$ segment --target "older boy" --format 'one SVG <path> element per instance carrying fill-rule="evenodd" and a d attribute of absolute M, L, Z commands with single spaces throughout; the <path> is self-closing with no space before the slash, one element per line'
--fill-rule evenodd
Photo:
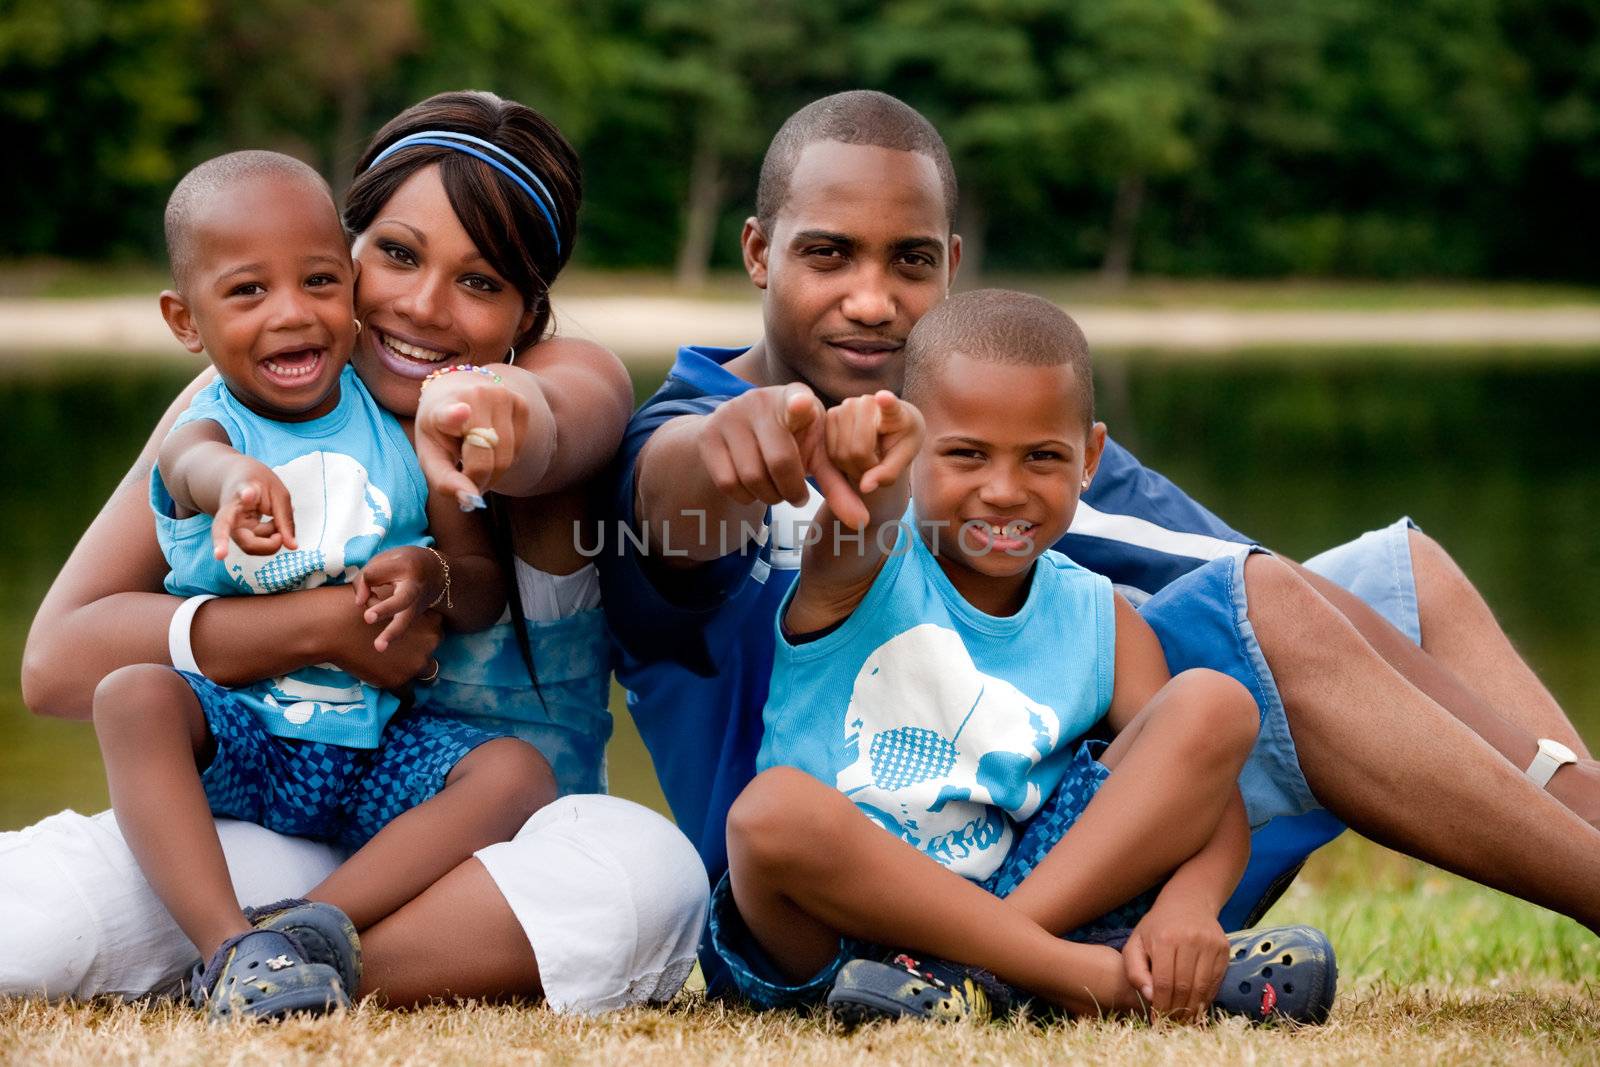
<path fill-rule="evenodd" d="M 758 773 L 729 814 L 730 874 L 713 898 L 712 937 L 742 993 L 767 1007 L 821 998 L 851 1017 L 962 1009 L 964 996 L 929 996 L 926 968 L 851 961 L 839 935 L 890 942 L 982 967 L 1076 1013 L 1139 1008 L 1156 998 L 1145 945 L 1161 929 L 1186 943 L 1181 958 L 1155 972 L 1182 974 L 1189 999 L 1158 1006 L 1197 1018 L 1223 989 L 1222 1007 L 1313 1022 L 1325 1018 L 1335 989 L 1332 952 L 1317 932 L 1276 930 L 1272 977 L 1262 978 L 1247 952 L 1224 982 L 1231 953 L 1216 918 L 1248 860 L 1248 828 L 1236 778 L 1255 741 L 1258 709 L 1243 685 L 1202 667 L 1171 677 L 1153 632 L 1107 581 L 1048 548 L 1064 534 L 1101 458 L 1106 428 L 1095 420 L 1088 345 L 1072 320 L 1042 298 L 983 289 L 945 302 L 928 313 L 907 338 L 905 400 L 887 391 L 848 399 L 826 412 L 827 453 L 868 507 L 866 524 L 851 538 L 825 502 L 781 618 Z M 1077 740 L 1100 723 L 1116 737 L 1110 744 Z M 1127 938 L 1123 957 L 1108 944 Z"/>
<path fill-rule="evenodd" d="M 843 513 L 862 506 L 821 448 L 823 403 L 900 383 L 902 343 L 916 321 L 945 296 L 959 264 L 954 173 L 938 133 L 915 111 L 882 94 L 853 91 L 818 101 L 790 118 L 767 151 L 755 215 L 742 235 L 746 268 L 764 295 L 765 335 L 747 350 L 684 348 L 665 385 L 633 418 L 624 442 L 612 503 L 614 514 L 649 542 L 601 555 L 608 614 L 623 650 L 619 674 L 675 815 L 715 877 L 727 866 L 723 831 L 729 806 L 754 773 L 772 657 L 771 624 L 799 560 L 794 517 L 814 509 L 806 477 Z M 1170 667 L 1212 666 L 1244 682 L 1263 709 L 1261 740 L 1241 782 L 1256 832 L 1256 862 L 1224 914 L 1226 925 L 1244 924 L 1271 880 L 1344 823 L 1423 859 L 1600 927 L 1600 832 L 1584 820 L 1600 818 L 1600 771 L 1561 712 L 1514 652 L 1473 588 L 1435 544 L 1399 525 L 1312 561 L 1368 601 L 1279 558 L 1245 552 L 1248 541 L 1112 442 L 1062 549 L 1123 587 L 1156 594 L 1142 612 L 1163 641 Z M 1303 812 L 1317 833 L 1273 854 L 1271 819 Z M 1559 741 L 1582 757 L 1569 763 Z M 1186 588 L 1160 592 L 1182 577 Z"/>

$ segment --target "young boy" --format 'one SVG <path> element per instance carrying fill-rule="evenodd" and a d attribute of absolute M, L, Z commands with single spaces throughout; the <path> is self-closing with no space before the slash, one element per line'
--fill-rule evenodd
<path fill-rule="evenodd" d="M 554 793 L 548 768 L 533 746 L 450 719 L 400 714 L 402 700 L 327 664 L 250 685 L 226 688 L 181 665 L 134 665 L 111 673 L 96 690 L 94 717 L 118 824 L 150 883 L 205 959 L 190 992 L 215 1017 L 327 1010 L 346 1003 L 360 983 L 357 931 L 391 913 L 482 845 L 507 839 Z M 181 344 L 208 355 L 219 376 L 181 417 L 161 449 L 150 489 L 159 539 L 170 566 L 167 590 L 194 598 L 274 592 L 352 580 L 369 622 L 389 620 L 378 647 L 402 632 L 417 612 L 435 608 L 454 629 L 481 629 L 503 609 L 498 570 L 483 525 L 448 501 L 430 498 L 403 428 L 379 408 L 346 364 L 360 326 L 353 316 L 353 266 L 330 192 L 314 170 L 278 153 L 241 151 L 203 163 L 180 181 L 167 205 L 166 234 L 175 288 L 161 294 L 162 313 Z M 359 851 L 303 901 L 283 902 L 246 914 L 236 900 L 211 815 L 250 820 L 280 832 L 335 841 Z"/>
<path fill-rule="evenodd" d="M 1064 535 L 1104 448 L 1105 426 L 1094 421 L 1089 349 L 1074 322 L 1043 299 L 983 290 L 953 298 L 925 314 L 906 341 L 904 401 L 885 391 L 846 400 L 826 413 L 823 447 L 867 507 L 856 536 L 845 535 L 827 503 L 817 515 L 799 576 L 782 611 L 757 775 L 728 818 L 729 877 L 713 899 L 712 938 L 742 993 L 762 1006 L 821 998 L 851 1016 L 944 1011 L 948 983 L 905 956 L 896 967 L 862 959 L 861 941 L 892 943 L 975 965 L 1075 1013 L 1142 1009 L 1154 1001 L 1190 1018 L 1212 1007 L 1319 1022 L 1331 1006 L 1335 975 L 1330 948 L 1315 930 L 1265 932 L 1232 947 L 1239 955 L 1218 998 L 1231 951 L 1216 918 L 1249 858 L 1249 831 L 1236 780 L 1255 740 L 1259 714 L 1250 692 L 1227 676 L 1201 668 L 1170 677 L 1156 636 L 1107 581 L 1048 548 Z M 1176 989 L 1155 990 L 1147 945 L 1156 929 L 1178 930 L 1179 956 L 1157 968 Z M 1116 737 L 1108 746 L 1074 741 L 1103 720 Z"/>

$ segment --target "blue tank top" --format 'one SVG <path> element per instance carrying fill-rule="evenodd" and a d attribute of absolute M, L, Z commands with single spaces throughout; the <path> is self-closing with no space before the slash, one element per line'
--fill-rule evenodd
<path fill-rule="evenodd" d="M 780 609 L 776 652 L 757 767 L 792 766 L 836 787 L 883 827 L 963 876 L 982 881 L 1000 865 L 1013 845 L 1015 824 L 1030 817 L 1061 780 L 1074 751 L 1072 741 L 1105 715 L 1113 691 L 1115 623 L 1111 583 L 1050 550 L 1035 563 L 1025 604 L 1014 616 L 996 617 L 977 610 L 960 595 L 910 524 L 901 523 L 896 544 L 860 605 L 837 629 L 807 643 L 793 644 L 782 634 L 781 621 L 792 590 Z"/>
<path fill-rule="evenodd" d="M 197 395 L 176 426 L 203 418 L 220 424 L 233 448 L 270 466 L 291 492 L 298 548 L 264 556 L 249 555 L 231 543 L 226 559 L 218 561 L 211 552 L 211 515 L 178 518 L 158 468 L 151 473 L 151 500 L 160 546 L 171 569 L 165 581 L 166 590 L 180 596 L 272 593 L 350 581 L 371 558 L 395 546 L 432 544 L 426 532 L 426 486 L 411 445 L 397 419 L 379 407 L 348 366 L 340 373 L 340 400 L 329 414 L 305 422 L 282 422 L 262 417 L 239 403 L 218 379 Z M 399 699 L 329 665 L 319 665 L 234 690 L 274 735 L 359 748 L 374 748 Z"/>

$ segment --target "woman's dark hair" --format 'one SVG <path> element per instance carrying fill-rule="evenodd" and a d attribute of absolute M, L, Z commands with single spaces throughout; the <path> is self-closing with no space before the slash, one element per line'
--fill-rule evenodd
<path fill-rule="evenodd" d="M 550 326 L 549 288 L 571 255 L 582 192 L 581 170 L 576 152 L 552 122 L 527 106 L 481 91 L 457 91 L 438 94 L 410 107 L 388 122 L 373 138 L 356 167 L 356 175 L 345 199 L 344 225 L 353 236 L 368 228 L 401 185 L 420 169 L 437 163 L 451 206 L 472 241 L 494 269 L 514 287 L 536 313 L 529 329 L 513 342 L 519 350 L 543 338 Z M 548 191 L 559 243 L 552 236 L 550 224 L 534 199 L 506 175 L 471 155 L 436 145 L 406 146 L 373 167 L 371 161 L 401 137 L 432 130 L 452 131 L 488 141 L 516 158 L 537 174 Z"/>
<path fill-rule="evenodd" d="M 581 169 L 576 152 L 552 122 L 529 107 L 479 90 L 437 94 L 401 112 L 375 135 L 357 165 L 355 178 L 346 196 L 343 219 L 346 230 L 356 236 L 367 229 L 401 185 L 421 168 L 437 163 L 450 204 L 473 244 L 535 312 L 530 328 L 512 342 L 518 351 L 544 338 L 551 322 L 548 290 L 571 255 L 582 193 Z M 448 131 L 484 140 L 513 156 L 537 175 L 550 196 L 547 206 L 554 217 L 556 233 L 537 202 L 511 178 L 472 155 L 439 145 L 411 144 L 373 166 L 371 162 L 395 141 L 425 131 Z M 509 508 L 498 497 L 490 496 L 491 528 L 498 558 L 507 563 L 506 588 L 518 648 L 540 700 L 545 701 L 537 674 L 515 567 L 514 539 Z"/>

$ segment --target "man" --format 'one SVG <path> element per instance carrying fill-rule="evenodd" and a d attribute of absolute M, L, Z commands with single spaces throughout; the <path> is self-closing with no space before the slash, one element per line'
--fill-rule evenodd
<path fill-rule="evenodd" d="M 798 564 L 802 520 L 818 506 L 806 478 L 841 512 L 852 507 L 850 487 L 827 462 L 820 440 L 823 405 L 901 383 L 900 347 L 916 319 L 946 295 L 960 263 L 960 238 L 952 233 L 957 183 L 939 134 L 914 110 L 883 94 L 853 91 L 818 101 L 792 116 L 774 139 L 763 165 L 756 215 L 744 224 L 745 268 L 764 295 L 764 336 L 744 351 L 684 347 L 666 383 L 630 422 L 612 488 L 613 519 L 628 531 L 600 554 L 607 610 L 623 652 L 619 675 L 673 811 L 716 880 L 726 868 L 724 824 L 728 807 L 753 774 L 771 663 L 775 612 Z M 1600 770 L 1553 699 L 1513 650 L 1483 601 L 1443 549 L 1403 521 L 1327 553 L 1311 569 L 1243 548 L 1250 542 L 1110 441 L 1101 466 L 1060 549 L 1142 600 L 1175 672 L 1194 665 L 1226 670 L 1250 688 L 1263 712 L 1262 738 L 1241 782 L 1256 830 L 1252 867 L 1222 918 L 1229 927 L 1253 919 L 1308 852 L 1348 825 L 1383 844 L 1600 927 Z M 1206 625 L 1162 626 L 1176 599 L 1212 601 Z M 1236 560 L 1232 568 L 1199 566 L 1219 557 Z M 1183 581 L 1199 568 L 1204 584 Z"/>

